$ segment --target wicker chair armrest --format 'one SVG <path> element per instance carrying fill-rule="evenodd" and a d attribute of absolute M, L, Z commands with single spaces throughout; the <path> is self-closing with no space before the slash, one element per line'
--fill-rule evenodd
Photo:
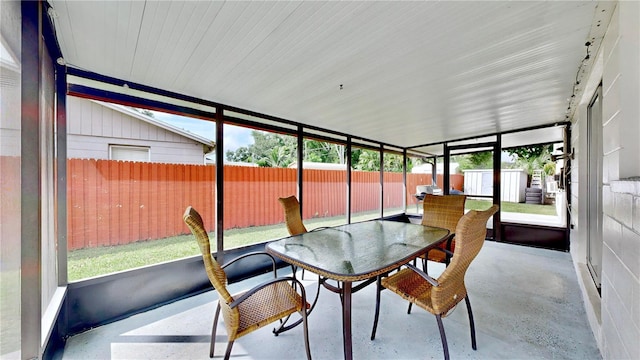
<path fill-rule="evenodd" d="M 447 256 L 451 257 L 455 254 L 449 250 L 437 247 L 430 250 L 431 251 L 440 251 L 446 254 Z"/>
<path fill-rule="evenodd" d="M 232 309 L 236 307 L 248 298 L 257 292 L 267 287 L 279 282 L 286 282 L 291 281 L 299 286 L 303 303 L 306 303 L 306 292 L 304 287 L 302 283 L 298 280 L 293 277 L 282 277 L 268 280 L 256 286 L 244 293 L 238 298 L 231 302 L 229 305 Z"/>
<path fill-rule="evenodd" d="M 435 287 L 439 286 L 439 284 L 436 279 L 433 278 L 415 266 L 411 264 L 407 263 L 406 266 L 415 272 L 423 278 L 433 286 Z"/>
<path fill-rule="evenodd" d="M 452 243 L 455 236 L 455 233 L 450 233 L 446 241 L 445 250 L 448 254 L 448 255 L 452 256 L 453 255 L 451 251 Z"/>
<path fill-rule="evenodd" d="M 245 254 L 237 257 L 233 259 L 227 263 L 222 266 L 221 265 L 222 269 L 224 269 L 228 266 L 240 260 L 244 259 L 248 257 L 259 255 L 268 256 L 270 259 L 272 263 L 272 270 L 274 274 L 274 278 L 278 277 L 277 276 L 276 261 L 273 255 L 270 254 L 266 252 L 253 252 L 251 253 Z"/>

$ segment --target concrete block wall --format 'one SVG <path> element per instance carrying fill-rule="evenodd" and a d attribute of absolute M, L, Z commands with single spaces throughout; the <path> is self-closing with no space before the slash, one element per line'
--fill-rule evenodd
<path fill-rule="evenodd" d="M 603 183 L 607 184 L 614 180 L 624 179 L 640 175 L 640 143 L 638 139 L 640 135 L 640 104 L 638 100 L 640 89 L 640 4 L 636 2 L 623 2 L 618 3 L 605 37 L 602 44 L 603 58 L 602 82 L 603 92 L 602 114 L 603 124 Z"/>
<path fill-rule="evenodd" d="M 605 187 L 606 196 L 604 196 L 603 237 L 602 298 L 602 333 L 603 346 L 601 350 L 604 359 L 640 359 L 640 181 L 615 180 L 610 185 Z"/>
<path fill-rule="evenodd" d="M 571 220 L 574 228 L 571 232 L 571 252 L 581 286 L 590 323 L 604 359 L 640 359 L 640 140 L 640 43 L 640 2 L 617 2 L 594 64 L 594 68 L 586 82 L 588 88 L 573 120 L 572 133 L 572 142 L 576 147 L 576 160 L 572 165 L 572 205 Z M 602 131 L 603 135 L 602 154 L 602 245 L 601 299 L 595 291 L 595 286 L 586 269 L 587 233 L 590 225 L 586 218 L 589 205 L 585 187 L 579 185 L 587 182 L 587 145 L 586 138 L 587 104 L 599 82 L 602 81 Z"/>
<path fill-rule="evenodd" d="M 605 359 L 640 359 L 640 180 L 623 180 L 640 176 L 640 105 L 638 101 L 640 94 L 640 4 L 636 2 L 619 2 L 603 43 L 603 72 L 602 77 L 603 93 L 603 240 L 602 285 L 602 354 Z"/>

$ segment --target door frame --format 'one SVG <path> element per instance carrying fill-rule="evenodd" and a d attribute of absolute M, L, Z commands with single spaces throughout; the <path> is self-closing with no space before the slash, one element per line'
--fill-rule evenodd
<path fill-rule="evenodd" d="M 602 160 L 603 156 L 602 140 L 602 83 L 600 83 L 594 92 L 587 109 L 587 195 L 588 193 L 586 211 L 587 220 L 586 245 L 587 243 L 586 259 L 587 267 L 599 293 L 601 292 L 602 248 L 603 241 L 602 234 L 603 211 L 602 200 L 603 174 Z M 597 257 L 597 262 L 592 261 L 593 257 Z"/>

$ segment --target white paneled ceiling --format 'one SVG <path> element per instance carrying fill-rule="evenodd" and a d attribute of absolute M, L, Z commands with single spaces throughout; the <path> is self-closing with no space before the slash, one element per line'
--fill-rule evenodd
<path fill-rule="evenodd" d="M 57 35 L 66 63 L 71 66 L 130 81 L 402 147 L 408 147 L 565 121 L 576 78 L 587 50 L 586 41 L 597 43 L 593 29 L 606 27 L 614 3 L 586 1 L 535 2 L 479 1 L 460 2 L 332 1 L 223 2 L 211 1 L 65 1 L 51 0 Z"/>

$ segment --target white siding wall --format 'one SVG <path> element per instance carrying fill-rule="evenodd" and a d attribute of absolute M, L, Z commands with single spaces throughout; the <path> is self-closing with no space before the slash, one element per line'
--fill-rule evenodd
<path fill-rule="evenodd" d="M 640 80 L 640 2 L 619 2 L 615 11 L 598 55 L 599 65 L 595 67 L 587 82 L 590 90 L 602 80 L 603 88 L 603 230 L 602 297 L 598 298 L 592 281 L 586 272 L 586 203 L 578 200 L 586 198 L 585 189 L 578 184 L 586 182 L 586 174 L 580 173 L 580 169 L 586 169 L 586 108 L 593 91 L 586 93 L 574 119 L 572 142 L 576 148 L 577 159 L 574 163 L 572 171 L 572 213 L 571 252 L 581 283 L 590 322 L 604 359 L 640 359 L 640 182 L 620 180 L 640 176 Z"/>
<path fill-rule="evenodd" d="M 20 156 L 21 142 L 20 144 L 21 115 L 20 111 L 15 111 L 21 109 L 20 73 L 14 72 L 7 68 L 2 68 L 2 78 L 0 82 L 1 99 L 0 114 L 0 154 L 3 156 Z"/>
<path fill-rule="evenodd" d="M 122 145 L 143 146 L 150 147 L 150 154 L 151 162 L 196 164 L 204 164 L 204 150 L 203 145 L 196 141 L 145 122 L 88 100 L 75 97 L 69 97 L 67 103 L 68 135 L 68 158 L 80 158 L 109 159 L 109 144 Z"/>

